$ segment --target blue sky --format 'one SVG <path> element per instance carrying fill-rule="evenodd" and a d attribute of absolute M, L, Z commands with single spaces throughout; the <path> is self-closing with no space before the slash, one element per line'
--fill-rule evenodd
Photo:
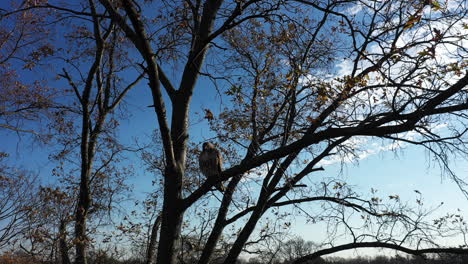
<path fill-rule="evenodd" d="M 349 163 L 342 169 L 338 163 L 326 166 L 324 171 L 319 174 L 328 177 L 341 177 L 351 185 L 356 185 L 360 193 L 368 193 L 370 188 L 379 189 L 378 194 L 384 197 L 396 194 L 400 195 L 402 201 L 414 202 L 417 196 L 414 190 L 420 191 L 427 206 L 435 206 L 445 202 L 439 214 L 444 215 L 446 211 L 454 211 L 459 208 L 468 216 L 468 202 L 452 180 L 443 176 L 436 163 L 432 162 L 421 148 L 407 145 L 404 149 L 398 149 L 394 152 L 390 151 L 383 151 L 370 155 L 363 159 L 357 164 Z M 0 150 L 11 154 L 9 161 L 12 165 L 37 172 L 44 183 L 51 183 L 56 180 L 51 174 L 51 170 L 55 165 L 53 161 L 49 161 L 47 157 L 53 147 L 33 143 L 28 135 L 16 135 L 15 133 L 2 131 L 0 137 L 2 143 Z M 149 137 L 157 126 L 156 117 L 152 108 L 146 107 L 152 104 L 151 94 L 146 84 L 144 79 L 127 97 L 128 107 L 131 117 L 121 123 L 119 134 L 124 143 L 132 143 L 135 137 Z M 219 95 L 215 93 L 212 84 L 205 78 L 201 78 L 192 102 L 191 111 L 191 140 L 197 142 L 205 140 L 212 136 L 203 117 L 203 109 L 207 108 L 217 115 L 223 107 Z M 151 191 L 151 174 L 146 172 L 137 157 L 134 156 L 127 161 L 135 166 L 135 175 L 130 177 L 128 182 L 134 186 L 134 193 L 141 194 Z M 318 227 L 305 225 L 299 217 L 292 231 L 298 234 L 302 234 L 306 240 L 314 238 Z M 453 168 L 461 178 L 467 178 L 468 164 L 465 160 L 453 160 Z M 60 82 L 54 82 L 54 70 L 62 68 L 58 65 L 50 64 L 44 78 L 51 77 L 51 85 L 62 89 L 64 84 Z M 41 72 L 31 72 L 24 75 L 24 79 L 31 79 Z M 223 99 L 223 104 L 229 104 L 229 100 Z"/>
<path fill-rule="evenodd" d="M 342 169 L 338 163 L 324 167 L 326 171 L 319 173 L 325 177 L 340 177 L 349 184 L 355 185 L 359 193 L 368 193 L 371 187 L 378 190 L 378 195 L 382 197 L 396 194 L 400 195 L 402 201 L 408 201 L 414 204 L 417 196 L 414 190 L 418 190 L 422 193 L 426 206 L 432 207 L 444 202 L 443 207 L 433 216 L 441 216 L 449 212 L 454 212 L 459 208 L 466 217 L 468 217 L 468 202 L 452 180 L 443 176 L 437 165 L 429 160 L 426 154 L 421 148 L 410 146 L 402 150 L 382 152 L 360 160 L 358 164 L 350 163 Z M 56 178 L 50 175 L 55 163 L 48 160 L 49 149 L 36 143 L 31 143 L 28 136 L 23 135 L 19 136 L 13 133 L 2 133 L 0 136 L 2 144 L 1 150 L 12 154 L 10 162 L 19 167 L 38 172 L 44 184 L 55 182 Z M 150 136 L 156 125 L 156 120 L 153 110 L 146 106 L 150 104 L 149 93 L 143 84 L 129 96 L 130 108 L 135 111 L 130 120 L 122 122 L 122 128 L 119 133 L 124 141 L 130 142 L 136 137 L 144 135 Z M 127 162 L 134 164 L 135 174 L 129 177 L 128 183 L 133 186 L 133 194 L 136 198 L 143 199 L 145 194 L 152 191 L 151 181 L 153 177 L 150 173 L 146 172 L 136 156 Z M 305 220 L 298 217 L 293 221 L 292 234 L 301 235 L 306 240 L 314 240 L 326 238 L 321 225 L 306 224 Z M 204 107 L 215 109 L 214 98 L 206 97 L 195 97 L 191 111 L 200 113 Z M 191 140 L 200 141 L 209 137 L 206 132 L 207 127 L 205 121 L 192 127 Z M 355 256 L 379 254 L 394 254 L 390 251 L 384 251 L 364 249 L 341 252 L 336 256 Z M 462 160 L 455 163 L 453 167 L 459 176 L 467 176 L 468 168 L 468 163 Z M 195 115 L 194 119 L 199 119 Z"/>

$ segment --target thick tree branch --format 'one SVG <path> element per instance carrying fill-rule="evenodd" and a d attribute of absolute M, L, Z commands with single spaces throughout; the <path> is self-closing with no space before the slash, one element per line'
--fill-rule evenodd
<path fill-rule="evenodd" d="M 457 110 L 459 111 L 468 109 L 468 103 L 464 103 L 450 107 L 434 108 L 430 108 L 441 104 L 448 98 L 468 85 L 468 74 L 456 83 L 436 97 L 432 99 L 421 109 L 417 109 L 411 113 L 402 115 L 397 113 L 389 113 L 377 122 L 372 123 L 355 127 L 334 128 L 330 128 L 311 134 L 306 134 L 300 139 L 288 145 L 265 153 L 253 158 L 243 164 L 237 165 L 223 172 L 222 180 L 226 180 L 234 175 L 245 172 L 271 160 L 285 156 L 293 152 L 311 145 L 316 144 L 325 140 L 345 136 L 382 136 L 390 134 L 395 134 L 409 131 L 413 129 L 415 124 L 424 117 L 437 114 L 444 114 L 451 110 Z M 407 121 L 395 125 L 379 126 L 382 124 L 388 124 L 394 121 L 400 121 L 406 120 Z"/>
<path fill-rule="evenodd" d="M 390 243 L 380 242 L 358 242 L 356 243 L 351 243 L 325 249 L 317 251 L 315 253 L 296 259 L 293 263 L 295 264 L 306 263 L 309 261 L 314 260 L 322 256 L 342 251 L 351 249 L 364 248 L 385 248 L 392 249 L 409 254 L 418 256 L 421 255 L 435 253 L 460 254 L 468 254 L 468 249 L 464 248 L 436 248 L 416 249 L 412 249 L 399 245 Z"/>
<path fill-rule="evenodd" d="M 154 55 L 143 25 L 137 12 L 134 8 L 132 3 L 127 0 L 123 1 L 124 7 L 131 21 L 134 30 L 126 23 L 125 18 L 121 16 L 118 12 L 108 0 L 99 0 L 106 8 L 110 13 L 111 16 L 134 44 L 147 63 L 147 72 L 149 76 L 149 85 L 153 95 L 153 102 L 157 116 L 162 139 L 164 145 L 164 149 L 168 163 L 174 166 L 175 162 L 173 146 L 173 141 L 167 121 L 165 104 L 164 103 L 162 93 L 160 88 L 159 69 L 154 59 Z"/>

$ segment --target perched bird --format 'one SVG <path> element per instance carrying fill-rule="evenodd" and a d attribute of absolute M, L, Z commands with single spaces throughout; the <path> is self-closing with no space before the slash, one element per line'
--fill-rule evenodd
<path fill-rule="evenodd" d="M 220 151 L 216 149 L 214 145 L 206 141 L 203 145 L 203 150 L 199 157 L 199 166 L 201 171 L 208 179 L 215 180 L 219 178 L 222 171 L 222 166 L 223 160 Z M 224 192 L 224 187 L 222 183 L 218 182 L 215 186 L 219 191 Z"/>

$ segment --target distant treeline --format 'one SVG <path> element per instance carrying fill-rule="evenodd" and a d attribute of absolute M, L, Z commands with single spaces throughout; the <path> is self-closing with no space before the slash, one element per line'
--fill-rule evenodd
<path fill-rule="evenodd" d="M 318 264 L 381 264 L 468 264 L 468 256 L 463 256 L 449 255 L 433 257 L 433 258 L 414 256 L 405 257 L 397 255 L 393 257 L 380 256 L 373 258 L 363 258 L 359 257 L 350 259 L 332 259 L 327 261 L 315 262 Z"/>
<path fill-rule="evenodd" d="M 412 256 L 403 256 L 397 255 L 395 256 L 386 256 L 366 257 L 344 258 L 336 257 L 316 260 L 305 263 L 306 264 L 468 264 L 468 256 L 452 255 L 442 255 L 430 257 Z M 266 262 L 260 260 L 256 258 L 253 258 L 246 262 L 240 262 L 238 263 L 255 264 L 289 264 L 294 262 L 286 261 L 275 261 L 275 260 Z"/>
<path fill-rule="evenodd" d="M 305 264 L 468 264 L 468 256 L 450 255 L 442 255 L 429 257 L 411 256 L 403 256 L 397 255 L 395 256 L 357 257 L 351 258 L 331 257 L 333 258 L 322 258 L 304 263 Z M 105 254 L 98 256 L 90 256 L 90 263 L 97 264 L 145 264 L 145 261 L 137 259 L 125 260 L 119 260 Z M 48 262 L 36 261 L 31 257 L 16 255 L 15 257 L 11 257 L 0 256 L 0 264 L 62 264 L 59 262 Z M 290 264 L 294 261 L 284 261 L 273 259 L 274 260 L 269 259 L 251 258 L 248 260 L 238 260 L 236 264 Z M 212 264 L 223 263 L 223 258 L 210 262 Z M 183 263 L 187 264 L 196 263 L 197 261 L 193 259 L 194 262 L 188 262 L 184 261 L 179 263 Z"/>

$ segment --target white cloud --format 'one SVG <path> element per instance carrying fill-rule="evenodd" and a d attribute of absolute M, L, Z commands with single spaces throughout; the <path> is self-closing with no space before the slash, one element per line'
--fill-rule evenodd
<path fill-rule="evenodd" d="M 356 15 L 363 10 L 363 7 L 361 3 L 356 3 L 358 4 L 355 4 L 346 10 L 345 13 L 349 14 L 350 15 Z"/>
<path fill-rule="evenodd" d="M 397 90 L 388 86 L 376 89 L 364 91 L 352 98 L 348 99 L 349 104 L 344 104 L 340 107 L 346 108 L 353 107 L 353 120 L 361 120 L 367 116 L 371 110 L 373 114 L 388 111 L 391 102 L 384 94 L 391 95 Z M 349 147 L 355 149 L 354 154 L 347 154 L 343 156 L 335 155 L 321 161 L 319 165 L 326 166 L 341 162 L 349 163 L 365 159 L 371 156 L 387 151 L 401 149 L 409 144 L 401 141 L 391 142 L 383 145 L 369 142 L 370 138 L 359 137 L 347 143 Z M 468 33 L 463 24 L 468 24 L 468 17 L 459 21 L 449 29 L 445 36 L 457 36 L 450 39 L 452 44 L 438 45 L 435 53 L 436 55 L 435 59 L 430 59 L 426 61 L 428 67 L 445 65 L 459 60 L 461 56 L 457 56 L 457 52 L 460 52 L 460 47 L 468 47 Z M 397 43 L 397 48 L 401 48 L 409 43 L 422 42 L 427 42 L 434 43 L 432 40 L 435 34 L 435 29 L 439 30 L 443 32 L 447 31 L 447 24 L 442 21 L 434 21 L 429 25 L 417 26 L 411 29 L 405 31 Z M 338 77 L 342 77 L 351 74 L 354 66 L 354 61 L 350 58 L 346 58 L 336 64 L 336 71 L 334 75 L 325 75 L 327 80 L 331 82 Z M 389 76 L 397 80 L 401 76 L 406 76 L 408 69 L 414 66 L 412 61 L 410 63 L 402 61 L 393 63 L 386 71 Z M 372 58 L 373 54 L 380 54 L 380 56 L 390 50 L 390 43 L 385 47 L 383 43 L 370 45 L 367 50 L 371 59 L 377 59 L 379 55 Z M 402 93 L 395 94 L 399 99 L 396 103 L 398 106 L 399 101 L 404 102 L 407 98 L 404 96 L 412 96 L 414 99 L 418 94 L 423 93 L 422 89 L 412 89 L 407 88 L 406 95 Z M 405 50 L 405 53 L 411 56 L 418 56 L 418 54 L 431 45 L 427 44 L 426 46 L 419 45 L 415 48 Z M 402 139 L 411 140 L 418 140 L 422 138 L 417 132 L 412 131 L 403 135 L 399 135 Z M 365 6 L 361 4 L 348 8 L 346 12 L 350 14 L 357 14 L 364 11 Z M 378 84 L 384 82 L 376 78 L 378 73 L 374 72 L 369 75 L 368 85 Z M 461 1 L 448 1 L 447 9 L 450 10 L 457 8 Z M 445 128 L 448 124 L 436 124 L 428 129 L 434 132 Z M 432 9 L 428 7 L 425 11 L 427 16 L 432 16 L 436 17 L 439 15 Z M 367 61 L 362 61 L 359 65 L 359 69 L 364 69 L 372 65 Z M 305 83 L 313 79 L 313 76 L 307 76 L 300 81 Z M 458 79 L 456 75 L 451 78 L 447 78 L 449 82 L 456 82 Z M 409 105 L 407 111 L 412 111 Z M 349 113 L 347 108 L 343 111 Z M 362 110 L 359 106 L 363 104 Z"/>
<path fill-rule="evenodd" d="M 394 151 L 405 147 L 410 144 L 402 141 L 396 141 L 386 144 L 382 145 L 375 142 L 371 142 L 371 139 L 367 137 L 355 137 L 346 142 L 344 146 L 355 149 L 355 153 L 348 153 L 343 156 L 338 155 L 338 154 L 331 157 L 323 160 L 319 162 L 318 166 L 327 166 L 342 162 L 345 163 L 349 163 L 358 162 L 367 158 L 378 154 L 384 152 L 390 151 Z M 402 139 L 409 140 L 417 140 L 421 137 L 416 131 L 410 131 L 401 136 Z M 449 125 L 446 123 L 442 123 L 440 124 L 436 124 L 428 128 L 428 129 L 434 133 L 443 129 Z"/>
<path fill-rule="evenodd" d="M 460 7 L 462 8 L 466 8 L 466 3 L 465 4 L 463 0 L 447 0 L 449 1 L 445 1 L 447 10 L 451 11 L 455 11 L 456 9 Z M 463 6 L 464 4 L 465 6 Z"/>
<path fill-rule="evenodd" d="M 350 59 L 344 59 L 344 60 L 336 65 L 336 66 L 338 69 L 337 73 L 336 75 L 340 77 L 347 75 L 350 75 L 354 65 L 353 66 L 353 61 Z"/>

